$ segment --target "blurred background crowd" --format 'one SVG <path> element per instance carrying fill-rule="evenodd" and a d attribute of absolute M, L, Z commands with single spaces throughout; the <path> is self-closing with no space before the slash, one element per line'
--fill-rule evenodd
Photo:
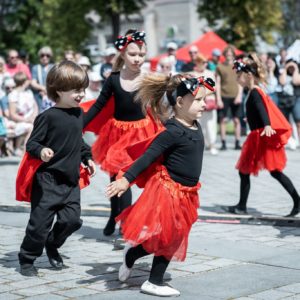
<path fill-rule="evenodd" d="M 289 142 L 290 149 L 296 150 L 299 143 L 300 129 L 300 75 L 299 71 L 300 55 L 300 26 L 297 14 L 300 10 L 299 1 L 274 1 L 266 0 L 258 2 L 253 0 L 237 1 L 233 7 L 228 1 L 225 6 L 222 0 L 213 2 L 188 0 L 180 1 L 153 0 L 145 1 L 126 0 L 118 1 L 82 1 L 75 4 L 68 0 L 46 1 L 0 1 L 0 22 L 3 29 L 0 34 L 0 156 L 22 156 L 24 149 L 24 145 L 31 132 L 34 120 L 37 115 L 53 105 L 52 101 L 48 99 L 45 86 L 47 73 L 54 64 L 62 60 L 71 60 L 83 66 L 87 71 L 90 81 L 85 100 L 97 98 L 106 79 L 110 75 L 117 52 L 113 46 L 114 39 L 131 27 L 145 30 L 147 35 L 147 60 L 143 66 L 143 72 L 159 72 L 165 74 L 187 72 L 214 78 L 216 82 L 216 93 L 208 95 L 206 100 L 207 108 L 201 122 L 205 136 L 207 148 L 212 155 L 217 155 L 219 150 L 224 151 L 228 149 L 226 134 L 229 132 L 235 136 L 234 150 L 241 149 L 241 136 L 247 134 L 247 125 L 245 121 L 244 103 L 247 93 L 236 83 L 233 62 L 237 57 L 251 50 L 257 50 L 267 72 L 267 84 L 264 88 L 292 125 L 294 129 L 293 136 Z M 87 39 L 95 41 L 92 45 Z"/>

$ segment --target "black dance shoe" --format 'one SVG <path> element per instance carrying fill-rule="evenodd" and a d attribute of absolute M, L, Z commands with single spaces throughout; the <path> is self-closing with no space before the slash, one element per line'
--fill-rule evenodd
<path fill-rule="evenodd" d="M 37 270 L 33 264 L 20 264 L 20 274 L 24 276 L 31 277 L 37 276 L 38 275 L 38 271 Z"/>
<path fill-rule="evenodd" d="M 109 236 L 113 234 L 115 231 L 116 223 L 114 219 L 115 218 L 109 218 L 109 219 L 104 229 L 103 228 L 103 233 L 105 236 Z"/>
<path fill-rule="evenodd" d="M 234 206 L 224 206 L 222 207 L 226 212 L 234 214 L 244 215 L 248 214 L 247 209 L 242 209 L 236 205 Z"/>
<path fill-rule="evenodd" d="M 290 213 L 291 214 L 289 214 L 284 217 L 293 217 L 297 215 L 300 211 L 300 208 L 298 207 L 293 207 L 293 208 Z"/>
<path fill-rule="evenodd" d="M 63 259 L 62 258 L 57 249 L 55 248 L 46 247 L 46 253 L 48 257 L 49 261 L 49 262 L 55 269 L 60 270 L 64 267 Z"/>

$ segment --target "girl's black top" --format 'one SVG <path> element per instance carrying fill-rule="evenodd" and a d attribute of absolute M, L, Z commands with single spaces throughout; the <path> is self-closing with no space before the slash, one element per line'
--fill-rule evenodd
<path fill-rule="evenodd" d="M 49 162 L 44 162 L 39 169 L 39 171 L 47 171 L 53 173 L 58 180 L 63 180 L 73 185 L 77 185 L 79 178 L 79 169 L 81 162 L 87 164 L 87 160 L 92 158 L 90 147 L 84 143 L 82 136 L 83 122 L 83 111 L 79 108 L 61 108 L 53 107 L 37 116 L 34 123 L 34 127 L 30 137 L 26 145 L 26 150 L 31 156 L 41 159 L 41 151 L 44 147 L 53 149 L 54 155 Z"/>
<path fill-rule="evenodd" d="M 263 102 L 261 96 L 258 91 L 254 87 L 250 92 L 248 99 L 246 103 L 246 113 L 247 121 L 251 130 L 251 131 L 257 129 L 262 128 L 268 125 L 270 125 L 270 122 L 268 114 Z"/>
<path fill-rule="evenodd" d="M 171 178 L 175 181 L 185 186 L 194 186 L 198 183 L 201 172 L 204 147 L 204 140 L 202 131 L 199 123 L 196 122 L 198 128 L 195 130 L 189 128 L 183 125 L 174 118 L 167 121 L 165 125 L 166 130 L 158 135 L 146 151 L 131 167 L 124 175 L 127 180 L 131 182 L 154 161 L 162 155 L 163 155 L 163 164 L 166 168 Z"/>
<path fill-rule="evenodd" d="M 102 89 L 100 94 L 95 103 L 84 116 L 85 126 L 101 111 L 108 101 L 112 95 L 114 95 L 115 105 L 114 118 L 118 120 L 125 121 L 135 121 L 140 120 L 146 118 L 141 108 L 141 104 L 134 102 L 134 97 L 137 91 L 132 92 L 128 92 L 124 90 L 121 86 L 120 79 L 120 72 L 113 72 L 108 78 L 105 82 Z"/>

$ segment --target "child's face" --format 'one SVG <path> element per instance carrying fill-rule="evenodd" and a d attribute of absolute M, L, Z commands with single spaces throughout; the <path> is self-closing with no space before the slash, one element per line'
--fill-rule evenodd
<path fill-rule="evenodd" d="M 126 67 L 130 70 L 134 72 L 140 71 L 140 69 L 144 62 L 146 57 L 146 48 L 145 44 L 139 45 L 135 43 L 130 43 L 123 54 L 124 63 Z"/>
<path fill-rule="evenodd" d="M 196 120 L 201 117 L 206 107 L 205 100 L 205 98 L 206 92 L 204 87 L 200 87 L 196 96 L 193 96 L 193 95 L 189 93 L 180 99 L 183 99 L 178 103 L 177 101 L 177 105 L 180 105 L 180 108 L 176 108 L 181 110 L 181 112 L 185 115 L 186 119 L 192 120 Z M 177 99 L 180 98 L 179 96 Z"/>
<path fill-rule="evenodd" d="M 61 91 L 57 91 L 58 96 L 59 94 L 59 99 L 57 102 L 57 103 L 60 107 L 67 108 L 74 108 L 79 107 L 80 102 L 84 99 L 85 95 L 85 90 L 83 89 L 78 89 L 80 90 Z"/>

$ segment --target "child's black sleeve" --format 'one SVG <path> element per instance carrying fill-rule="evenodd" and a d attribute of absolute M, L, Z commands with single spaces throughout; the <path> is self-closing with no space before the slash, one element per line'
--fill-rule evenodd
<path fill-rule="evenodd" d="M 112 78 L 111 75 L 105 82 L 100 94 L 93 106 L 90 108 L 88 112 L 84 114 L 84 127 L 87 126 L 90 121 L 101 111 L 108 101 L 112 95 L 113 91 Z"/>
<path fill-rule="evenodd" d="M 253 102 L 256 108 L 258 114 L 264 126 L 270 125 L 270 120 L 266 109 L 264 105 L 260 95 L 258 91 L 255 88 L 252 92 Z"/>
<path fill-rule="evenodd" d="M 37 116 L 34 122 L 33 130 L 29 139 L 27 142 L 26 147 L 26 151 L 32 156 L 36 158 L 41 158 L 41 151 L 45 146 L 44 147 L 44 142 L 46 137 L 48 125 L 47 120 L 47 118 L 45 114 L 39 114 L 41 115 Z"/>
<path fill-rule="evenodd" d="M 83 139 L 82 139 L 81 156 L 81 161 L 86 165 L 88 165 L 88 160 L 91 159 L 92 159 L 91 149 L 90 146 L 85 143 Z"/>
<path fill-rule="evenodd" d="M 130 183 L 135 180 L 137 176 L 141 173 L 148 167 L 160 156 L 168 149 L 176 143 L 176 139 L 177 135 L 172 132 L 166 130 L 159 134 L 146 151 L 128 170 L 124 175 L 124 176 Z"/>

